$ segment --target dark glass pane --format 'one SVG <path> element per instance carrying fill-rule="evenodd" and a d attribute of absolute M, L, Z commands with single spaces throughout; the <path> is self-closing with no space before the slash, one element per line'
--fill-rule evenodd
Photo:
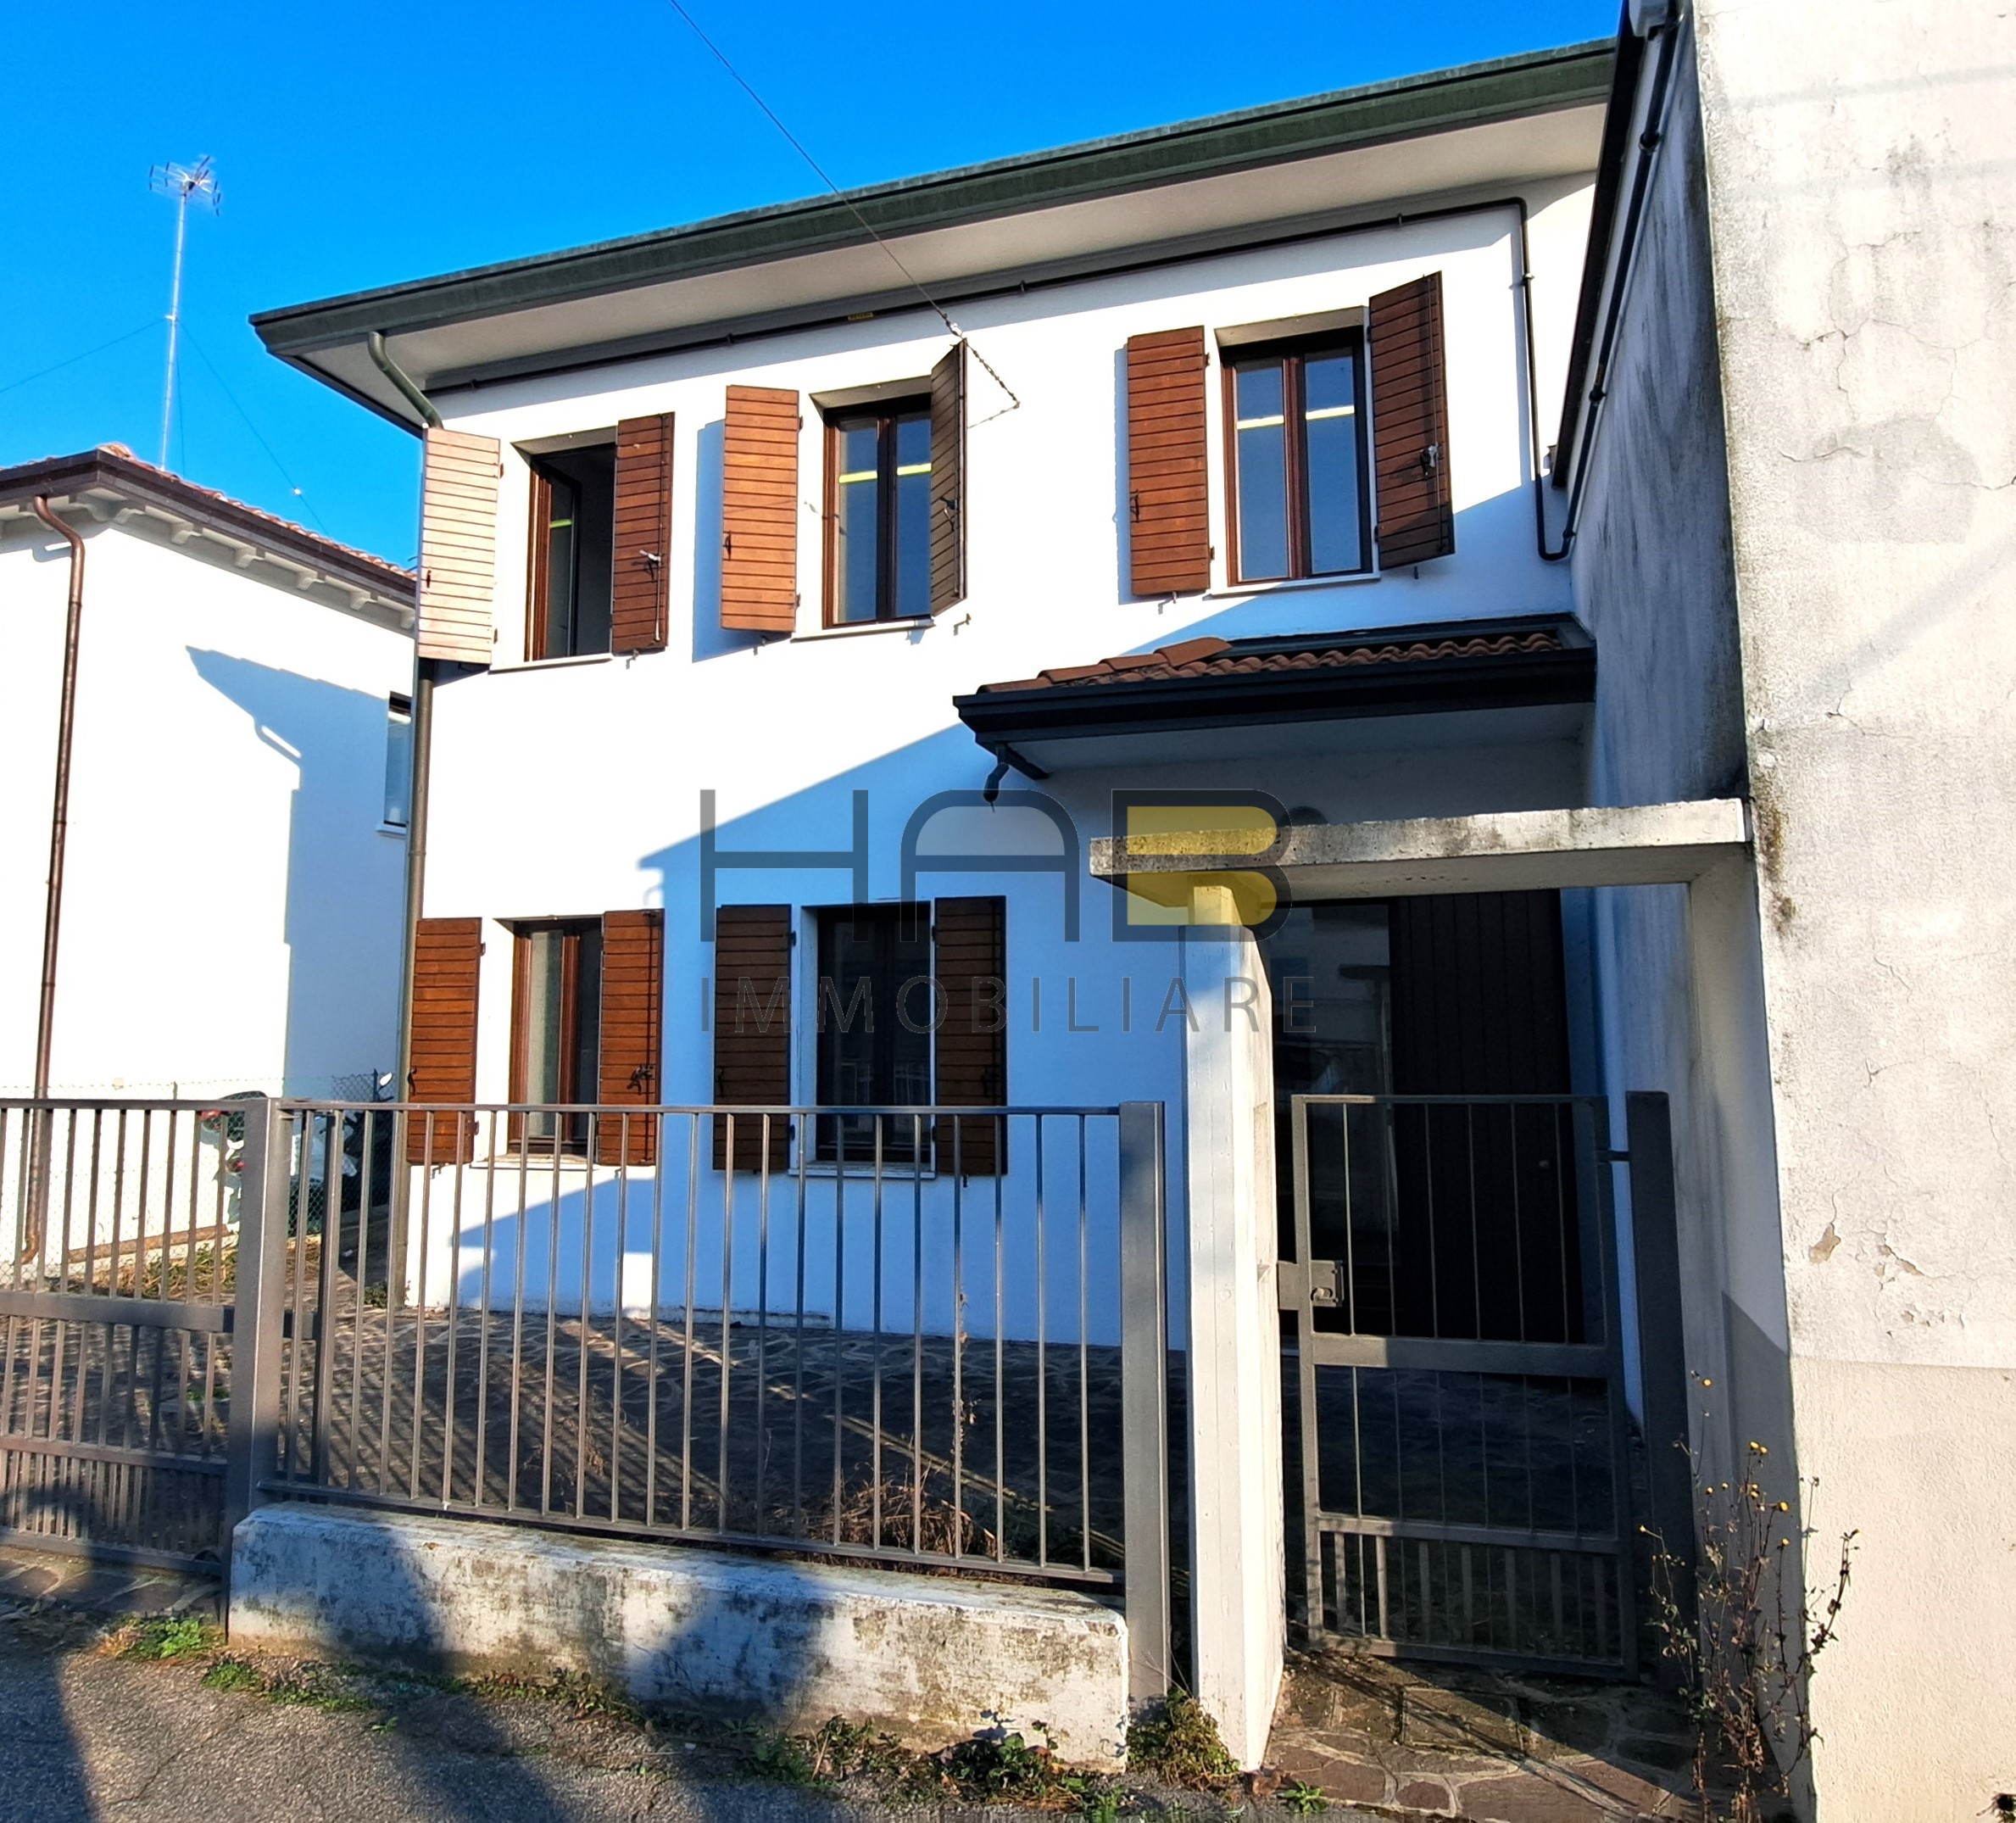
<path fill-rule="evenodd" d="M 614 546 L 615 446 L 606 443 L 569 454 L 565 465 L 576 487 L 576 507 L 575 589 L 570 647 L 572 655 L 610 650 Z"/>
<path fill-rule="evenodd" d="M 570 1100 L 592 1103 L 599 1098 L 599 1017 L 603 937 L 599 923 L 582 928 L 574 937 L 576 943 L 575 1026 L 571 1037 L 573 1060 Z"/>
<path fill-rule="evenodd" d="M 1304 364 L 1304 421 L 1312 571 L 1331 574 L 1364 567 L 1360 503 L 1360 463 L 1354 357 L 1345 354 L 1308 358 Z"/>
<path fill-rule="evenodd" d="M 835 435 L 836 501 L 833 620 L 837 624 L 873 620 L 877 617 L 878 571 L 879 434 L 877 424 L 872 422 L 841 428 Z"/>
<path fill-rule="evenodd" d="M 1234 377 L 1239 574 L 1244 580 L 1268 579 L 1286 577 L 1289 571 L 1286 480 L 1286 426 L 1284 413 L 1284 375 L 1281 363 L 1277 361 L 1238 368 Z"/>
<path fill-rule="evenodd" d="M 928 414 L 918 414 L 896 421 L 896 583 L 894 615 L 905 618 L 929 614 L 929 575 L 931 443 Z"/>
<path fill-rule="evenodd" d="M 920 907 L 891 906 L 854 908 L 822 915 L 820 925 L 816 1096 L 820 1101 L 844 1106 L 928 1105 L 930 1099 L 930 1036 L 936 1018 L 927 919 Z M 845 1117 L 820 1121 L 819 1156 L 866 1161 L 875 1157 L 877 1121 L 873 1117 Z M 883 1160 L 907 1162 L 911 1157 L 913 1123 L 891 1118 L 880 1122 Z"/>

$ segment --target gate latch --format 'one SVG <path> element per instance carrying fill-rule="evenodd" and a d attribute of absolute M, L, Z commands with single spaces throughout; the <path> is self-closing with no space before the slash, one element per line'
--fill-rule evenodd
<path fill-rule="evenodd" d="M 1340 1262 L 1312 1261 L 1307 1265 L 1308 1301 L 1312 1307 L 1335 1307 L 1342 1302 L 1343 1274 Z"/>

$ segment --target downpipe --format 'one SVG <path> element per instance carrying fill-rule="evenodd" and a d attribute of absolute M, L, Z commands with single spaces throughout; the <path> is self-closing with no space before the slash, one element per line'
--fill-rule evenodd
<path fill-rule="evenodd" d="M 36 1040 L 31 1097 L 39 1103 L 48 1098 L 57 995 L 57 973 L 67 844 L 68 811 L 86 550 L 81 533 L 54 513 L 48 496 L 39 495 L 31 503 L 36 517 L 69 544 L 69 566 L 66 619 L 41 973 Z M 29 1206 L 18 1257 L 23 1260 L 40 1252 L 45 1229 L 50 1176 L 51 1124 L 48 1109 L 34 1113 Z"/>

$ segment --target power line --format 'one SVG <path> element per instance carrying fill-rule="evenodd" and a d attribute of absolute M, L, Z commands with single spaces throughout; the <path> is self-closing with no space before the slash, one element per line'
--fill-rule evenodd
<path fill-rule="evenodd" d="M 190 345 L 292 493 L 324 536 L 331 536 L 313 505 L 245 409 L 215 364 L 211 360 L 187 324 L 183 325 L 183 332 Z"/>
<path fill-rule="evenodd" d="M 1022 401 L 920 280 L 914 275 L 849 196 L 837 183 L 703 29 L 681 0 L 666 1 L 831 192 L 851 213 L 877 246 L 942 321 L 952 337 L 966 343 L 974 359 L 1011 402 L 1010 409 L 1019 409 Z"/>
<path fill-rule="evenodd" d="M 107 351 L 153 329 L 159 320 L 151 318 L 134 328 L 103 343 L 0 387 L 0 394 L 3 394 Z"/>

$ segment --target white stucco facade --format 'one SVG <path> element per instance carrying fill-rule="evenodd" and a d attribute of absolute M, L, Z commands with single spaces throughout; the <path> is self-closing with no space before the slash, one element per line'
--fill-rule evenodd
<path fill-rule="evenodd" d="M 261 555 L 256 532 L 234 519 L 227 538 L 200 530 L 208 507 L 147 482 L 148 495 L 123 494 L 104 477 L 51 485 L 55 510 L 84 534 L 86 558 L 50 1086 L 55 1095 L 204 1096 L 243 1091 L 370 1094 L 368 1073 L 390 1071 L 395 1056 L 404 836 L 385 816 L 388 702 L 410 691 L 411 636 L 400 627 L 396 571 L 359 581 L 347 556 L 320 568 L 306 542 L 275 540 Z M 9 659 L 0 675 L 0 762 L 10 783 L 0 817 L 8 862 L 0 883 L 0 1083 L 13 1095 L 29 1092 L 36 1047 L 70 557 L 69 546 L 14 500 L 0 521 L 0 599 L 7 604 Z"/>

